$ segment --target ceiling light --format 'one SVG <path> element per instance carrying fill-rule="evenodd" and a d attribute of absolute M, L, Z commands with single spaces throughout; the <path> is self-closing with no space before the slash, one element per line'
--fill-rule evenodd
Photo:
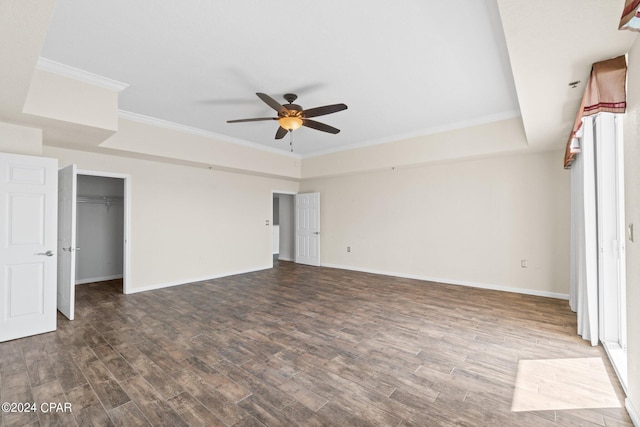
<path fill-rule="evenodd" d="M 293 131 L 298 129 L 303 125 L 303 121 L 300 117 L 294 116 L 286 116 L 278 118 L 278 121 L 281 127 L 289 131 Z"/>

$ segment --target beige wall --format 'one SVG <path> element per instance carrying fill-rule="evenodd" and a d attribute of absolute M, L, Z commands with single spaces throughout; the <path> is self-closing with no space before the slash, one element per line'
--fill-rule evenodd
<path fill-rule="evenodd" d="M 568 294 L 569 230 L 569 173 L 561 168 L 562 152 L 553 151 L 537 153 L 499 156 L 485 159 L 442 163 L 421 167 L 374 172 L 342 177 L 306 180 L 301 183 L 301 192 L 321 191 L 322 264 L 413 277 L 430 278 L 451 283 L 470 284 L 544 294 Z M 528 259 L 528 268 L 521 268 L 521 259 Z"/>
<path fill-rule="evenodd" d="M 568 174 L 559 167 L 560 152 L 503 155 L 475 160 L 442 162 L 420 167 L 400 167 L 381 171 L 357 173 L 340 177 L 304 180 L 300 187 L 305 191 L 322 192 L 323 264 L 459 283 L 554 295 L 567 293 L 568 234 L 562 225 L 568 223 Z M 271 263 L 271 229 L 264 224 L 271 216 L 272 191 L 296 192 L 300 185 L 294 180 L 269 178 L 152 161 L 45 146 L 40 154 L 58 159 L 61 167 L 73 163 L 83 169 L 129 174 L 131 178 L 131 290 L 135 291 L 269 267 Z M 0 141 L 5 151 L 21 152 L 26 145 L 37 152 L 40 130 L 2 124 Z M 520 268 L 520 259 L 528 260 L 529 268 Z"/>
<path fill-rule="evenodd" d="M 207 278 L 271 267 L 271 229 L 264 221 L 271 218 L 272 190 L 296 191 L 298 184 L 294 182 L 135 159 L 117 157 L 50 147 L 45 147 L 43 155 L 59 159 L 60 168 L 74 162 L 81 169 L 129 174 L 131 178 L 131 253 L 130 288 L 132 292 L 173 284 L 180 284 Z"/>
<path fill-rule="evenodd" d="M 0 122 L 0 152 L 5 152 L 17 154 L 34 155 L 39 155 L 42 150 L 42 137 L 43 131 L 39 129 Z"/>
<path fill-rule="evenodd" d="M 82 82 L 50 72 L 36 69 L 33 74 L 32 81 L 25 101 L 23 112 L 28 114 L 66 122 L 115 131 L 118 129 L 118 93 L 112 90 L 105 89 L 91 84 Z"/>
<path fill-rule="evenodd" d="M 517 151 L 526 150 L 527 144 L 522 125 L 522 121 L 520 117 L 426 135 L 408 139 L 306 158 L 303 161 L 302 178 L 306 179 L 341 175 L 390 168 L 396 166 L 425 164 L 430 162 L 457 159 L 464 157 L 477 157 Z"/>
<path fill-rule="evenodd" d="M 199 134 L 137 121 L 120 118 L 118 132 L 99 145 L 102 148 L 115 150 L 125 155 L 145 155 L 165 158 L 168 161 L 183 161 L 205 165 L 209 165 L 219 169 L 224 168 L 288 179 L 300 179 L 300 159 L 286 152 L 278 153 L 229 142 L 219 140 L 205 132 Z"/>
<path fill-rule="evenodd" d="M 271 267 L 272 239 L 271 227 L 264 224 L 272 217 L 272 196 L 274 191 L 297 192 L 298 181 L 270 178 L 187 166 L 52 147 L 42 145 L 42 130 L 0 122 L 0 151 L 58 158 L 60 168 L 74 163 L 81 169 L 130 175 L 131 195 L 130 277 L 129 282 L 131 292 L 232 274 Z"/>
<path fill-rule="evenodd" d="M 626 249 L 627 287 L 627 299 L 628 381 L 628 397 L 636 412 L 636 416 L 640 416 L 640 310 L 638 306 L 640 301 L 640 154 L 640 38 L 633 46 L 628 57 L 628 105 L 624 128 L 625 162 L 625 212 L 627 224 L 634 224 L 636 231 L 635 242 L 627 241 Z"/>
<path fill-rule="evenodd" d="M 55 4 L 55 0 L 27 0 L 9 1 L 1 0 L 0 6 L 0 120 L 11 121 L 22 118 L 22 110 L 26 96 L 31 84 L 31 78 L 45 39 L 49 23 Z"/>

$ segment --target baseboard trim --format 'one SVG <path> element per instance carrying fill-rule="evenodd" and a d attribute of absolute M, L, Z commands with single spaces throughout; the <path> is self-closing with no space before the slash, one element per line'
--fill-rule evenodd
<path fill-rule="evenodd" d="M 242 274 L 250 273 L 273 268 L 270 264 L 269 266 L 264 266 L 253 269 L 241 270 L 219 274 L 209 276 L 199 277 L 176 281 L 145 286 L 138 288 L 129 288 L 126 294 L 131 294 L 161 289 L 169 287 L 179 286 L 204 281 L 210 280 Z"/>
<path fill-rule="evenodd" d="M 523 294 L 529 295 L 568 300 L 570 295 L 529 289 L 516 288 L 497 285 L 441 278 L 437 278 L 418 275 L 400 273 L 348 266 L 340 265 L 329 263 L 321 263 L 323 267 L 342 269 L 361 272 L 390 276 L 434 282 L 452 285 L 463 286 Z"/>
<path fill-rule="evenodd" d="M 294 260 L 288 257 L 279 257 L 278 260 L 281 261 L 294 262 Z"/>
<path fill-rule="evenodd" d="M 569 299 L 569 295 L 528 289 L 524 289 L 474 282 L 462 281 L 450 279 L 438 278 L 370 269 L 327 263 L 321 263 L 322 267 L 348 270 L 374 274 L 427 281 L 460 286 L 465 286 L 484 289 L 516 293 L 567 300 Z M 214 275 L 151 285 L 138 288 L 131 288 L 125 293 L 130 294 L 183 285 L 192 283 L 259 271 L 273 268 L 271 264 L 253 269 L 241 270 Z M 283 258 L 279 258 L 284 261 L 294 261 Z"/>
<path fill-rule="evenodd" d="M 631 401 L 628 397 L 625 400 L 625 407 L 635 427 L 640 427 L 640 413 L 636 410 Z"/>
<path fill-rule="evenodd" d="M 98 282 L 111 280 L 122 279 L 123 275 L 121 274 L 119 275 L 105 276 L 86 279 L 76 280 L 75 284 L 77 285 L 81 285 L 85 284 Z"/>

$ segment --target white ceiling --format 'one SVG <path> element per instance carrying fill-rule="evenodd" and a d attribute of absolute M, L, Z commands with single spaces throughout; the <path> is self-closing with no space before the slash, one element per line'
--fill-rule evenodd
<path fill-rule="evenodd" d="M 224 139 L 245 141 L 289 151 L 289 139 L 274 140 L 277 122 L 227 124 L 225 120 L 276 115 L 274 111 L 256 97 L 254 92 L 264 92 L 285 103 L 282 95 L 290 91 L 300 95 L 296 102 L 306 108 L 344 102 L 349 109 L 316 119 L 341 129 L 338 136 L 304 128 L 294 133 L 294 152 L 309 155 L 360 145 L 384 142 L 518 116 L 519 107 L 496 0 L 451 0 L 440 2 L 409 0 L 394 3 L 378 0 L 303 2 L 250 0 L 228 1 L 194 0 L 181 2 L 152 0 L 57 0 L 41 57 L 131 85 L 120 94 L 120 109 L 222 135 Z"/>

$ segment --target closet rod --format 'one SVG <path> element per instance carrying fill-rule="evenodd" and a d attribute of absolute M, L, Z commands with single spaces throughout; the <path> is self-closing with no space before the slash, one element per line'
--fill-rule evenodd
<path fill-rule="evenodd" d="M 104 204 L 108 205 L 116 203 L 122 203 L 124 197 L 120 196 L 77 196 L 76 201 L 79 203 L 87 203 Z"/>

